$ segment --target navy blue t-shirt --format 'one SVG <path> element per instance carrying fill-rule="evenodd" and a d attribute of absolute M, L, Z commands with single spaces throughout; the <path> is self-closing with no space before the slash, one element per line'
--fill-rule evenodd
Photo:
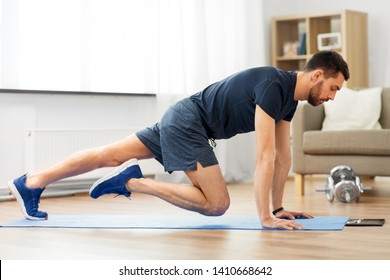
<path fill-rule="evenodd" d="M 197 105 L 209 138 L 220 139 L 226 139 L 240 133 L 244 133 L 254 131 L 255 112 L 256 104 L 277 122 L 281 120 L 291 121 L 296 109 L 298 102 L 294 100 L 294 93 L 296 82 L 296 72 L 285 72 L 273 67 L 258 67 L 239 72 L 209 86 L 203 90 L 191 96 L 190 99 Z"/>

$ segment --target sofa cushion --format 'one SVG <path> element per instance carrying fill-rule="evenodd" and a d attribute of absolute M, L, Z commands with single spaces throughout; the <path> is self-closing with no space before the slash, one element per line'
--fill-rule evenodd
<path fill-rule="evenodd" d="M 335 155 L 371 155 L 386 156 L 390 155 L 390 129 L 384 129 L 380 130 L 362 130 L 340 131 L 306 131 L 303 135 L 303 153 L 308 154 Z"/>
<path fill-rule="evenodd" d="M 326 131 L 333 130 L 351 130 L 374 129 L 380 129 L 381 127 L 378 121 L 381 114 L 381 95 L 382 89 L 381 87 L 369 88 L 356 91 L 345 87 L 343 87 L 336 95 L 334 101 L 324 103 L 325 115 L 322 130 Z"/>

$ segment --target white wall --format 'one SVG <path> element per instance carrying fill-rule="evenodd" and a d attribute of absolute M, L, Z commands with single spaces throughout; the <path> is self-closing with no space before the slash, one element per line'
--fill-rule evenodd
<path fill-rule="evenodd" d="M 368 44 L 369 50 L 369 86 L 390 86 L 390 55 L 389 51 L 390 45 L 390 18 L 389 14 L 390 8 L 390 1 L 376 0 L 329 0 L 325 1 L 313 0 L 265 0 L 263 3 L 264 18 L 266 25 L 266 33 L 271 35 L 271 25 L 272 17 L 277 16 L 290 15 L 297 14 L 324 13 L 342 10 L 346 9 L 360 11 L 368 13 L 368 34 L 369 40 Z M 268 42 L 266 51 L 268 59 L 268 63 L 271 63 L 271 41 Z"/>

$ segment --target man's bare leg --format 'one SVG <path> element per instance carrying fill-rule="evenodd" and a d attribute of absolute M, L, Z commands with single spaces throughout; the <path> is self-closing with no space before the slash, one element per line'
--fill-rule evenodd
<path fill-rule="evenodd" d="M 152 195 L 160 198 L 176 206 L 192 211 L 198 212 L 204 215 L 217 216 L 224 214 L 228 208 L 230 203 L 229 195 L 219 165 L 204 167 L 201 164 L 197 163 L 197 170 L 185 172 L 193 184 L 177 184 L 157 181 L 152 179 L 144 178 L 132 178 L 127 182 L 126 187 L 130 192 L 137 192 Z"/>
<path fill-rule="evenodd" d="M 141 158 L 149 158 L 154 156 L 150 150 L 146 148 L 138 138 L 134 134 L 122 140 L 112 144 L 83 151 L 73 154 L 61 162 L 40 172 L 24 175 L 9 182 L 8 185 L 10 190 L 15 197 L 19 204 L 25 217 L 32 220 L 43 220 L 48 218 L 48 213 L 38 210 L 41 195 L 47 185 L 51 183 L 67 177 L 78 175 L 101 167 L 116 166 L 134 157 Z"/>
<path fill-rule="evenodd" d="M 154 157 L 150 150 L 145 147 L 135 134 L 133 134 L 128 137 L 115 143 L 78 152 L 70 156 L 61 162 L 40 172 L 28 174 L 26 181 L 26 185 L 31 188 L 44 188 L 49 184 L 65 178 L 81 174 L 103 167 L 108 167 L 117 166 L 126 161 L 132 158 L 145 159 Z"/>

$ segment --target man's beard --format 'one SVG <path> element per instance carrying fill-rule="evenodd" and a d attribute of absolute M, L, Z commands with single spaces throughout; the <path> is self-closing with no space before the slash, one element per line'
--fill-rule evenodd
<path fill-rule="evenodd" d="M 317 106 L 323 103 L 323 101 L 319 99 L 321 92 L 323 84 L 323 81 L 321 81 L 310 89 L 308 99 L 308 103 L 314 106 Z"/>

